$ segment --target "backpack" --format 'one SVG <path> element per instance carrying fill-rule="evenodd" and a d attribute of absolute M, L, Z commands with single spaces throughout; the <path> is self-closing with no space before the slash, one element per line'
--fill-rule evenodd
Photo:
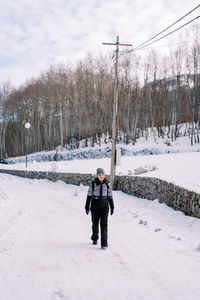
<path fill-rule="evenodd" d="M 93 197 L 94 187 L 94 181 L 92 181 L 92 195 Z M 108 196 L 108 182 L 106 182 L 107 190 L 107 198 Z"/>

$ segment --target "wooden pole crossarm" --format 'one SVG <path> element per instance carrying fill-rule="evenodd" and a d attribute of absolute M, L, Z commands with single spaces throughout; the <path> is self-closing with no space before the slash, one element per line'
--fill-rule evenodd
<path fill-rule="evenodd" d="M 104 45 L 113 45 L 126 46 L 134 46 L 131 44 L 122 44 L 118 43 L 120 44 L 116 43 L 101 43 Z"/>
<path fill-rule="evenodd" d="M 116 45 L 116 43 L 101 43 L 104 45 Z"/>
<path fill-rule="evenodd" d="M 134 46 L 131 44 L 119 44 L 119 46 Z"/>

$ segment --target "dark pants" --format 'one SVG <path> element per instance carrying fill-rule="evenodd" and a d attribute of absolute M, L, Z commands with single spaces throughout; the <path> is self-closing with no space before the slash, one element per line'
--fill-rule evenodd
<path fill-rule="evenodd" d="M 91 214 L 92 218 L 92 234 L 91 238 L 93 241 L 97 241 L 99 237 L 99 223 L 100 221 L 101 235 L 101 246 L 108 246 L 107 238 L 108 238 L 107 230 L 108 224 L 108 218 L 109 208 L 107 207 L 103 207 L 105 208 L 95 209 L 97 210 L 92 210 Z"/>

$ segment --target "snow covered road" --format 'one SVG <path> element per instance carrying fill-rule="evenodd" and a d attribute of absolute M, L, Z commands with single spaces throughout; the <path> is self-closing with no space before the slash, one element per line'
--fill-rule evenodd
<path fill-rule="evenodd" d="M 99 245 L 93 246 L 90 241 L 91 229 L 90 217 L 86 215 L 84 209 L 87 187 L 82 186 L 78 187 L 59 182 L 50 182 L 46 180 L 33 180 L 0 174 L 0 300 L 58 300 L 62 299 L 79 300 L 106 300 L 110 299 L 135 300 L 200 300 L 200 220 L 187 216 L 155 201 L 144 200 L 118 192 L 114 192 L 114 197 L 116 209 L 114 215 L 109 217 L 109 249 L 105 251 L 101 250 Z"/>

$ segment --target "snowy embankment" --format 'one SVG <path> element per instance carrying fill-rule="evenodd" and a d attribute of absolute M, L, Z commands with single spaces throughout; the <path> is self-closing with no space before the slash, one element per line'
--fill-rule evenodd
<path fill-rule="evenodd" d="M 198 300 L 200 296 L 199 282 L 200 278 L 200 220 L 183 214 L 155 201 L 144 200 L 118 192 L 114 192 L 115 208 L 115 214 L 109 217 L 109 249 L 105 251 L 101 250 L 99 245 L 94 247 L 90 242 L 91 228 L 91 218 L 85 214 L 84 209 L 87 187 L 82 186 L 77 187 L 60 182 L 53 183 L 46 180 L 32 180 L 1 174 L 0 179 L 0 278 L 0 298 L 8 300 L 57 300 L 61 299 L 80 300 L 105 300 L 109 299 L 114 300 L 156 300 Z"/>
<path fill-rule="evenodd" d="M 167 138 L 158 138 L 154 139 L 151 132 L 151 136 L 149 136 L 148 140 L 142 137 L 138 139 L 136 144 L 134 145 L 131 144 L 127 145 L 123 143 L 118 143 L 116 147 L 121 150 L 121 156 L 130 156 L 153 155 L 175 153 L 196 152 L 200 152 L 200 144 L 195 144 L 191 146 L 188 136 L 184 136 L 180 137 L 175 141 L 171 141 Z M 72 150 L 68 150 L 64 148 L 62 152 L 58 146 L 57 151 L 44 151 L 33 153 L 28 155 L 29 162 L 35 162 L 60 161 L 67 161 L 77 159 L 81 160 L 88 159 L 92 159 L 111 158 L 111 142 L 106 144 L 102 142 L 101 146 L 97 145 L 93 147 L 85 147 L 78 149 Z M 9 163 L 20 163 L 26 161 L 26 156 L 21 156 L 8 159 Z"/>
<path fill-rule="evenodd" d="M 142 166 L 150 170 L 155 167 L 155 171 L 150 171 L 138 176 L 146 176 L 158 178 L 172 183 L 195 192 L 200 193 L 200 172 L 199 168 L 200 164 L 200 152 L 191 152 L 187 153 L 167 154 L 156 155 L 136 156 L 123 156 L 121 159 L 121 165 L 116 167 L 116 175 L 134 175 L 134 170 Z M 44 171 L 74 173 L 86 173 L 95 174 L 97 167 L 104 167 L 106 174 L 110 174 L 110 158 L 78 160 L 55 162 L 42 162 L 38 163 L 36 162 L 28 163 L 28 166 L 27 170 L 40 171 Z M 12 165 L 1 165 L 0 168 L 23 170 L 26 170 L 25 162 Z"/>

